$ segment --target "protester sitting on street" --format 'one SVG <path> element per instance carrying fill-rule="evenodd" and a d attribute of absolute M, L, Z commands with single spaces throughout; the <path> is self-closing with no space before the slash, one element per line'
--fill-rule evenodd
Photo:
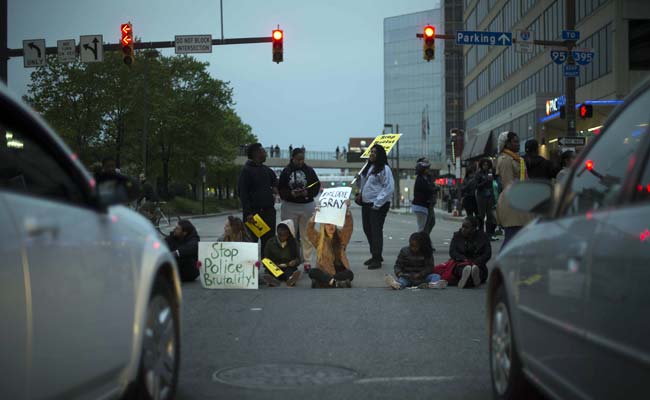
<path fill-rule="evenodd" d="M 460 230 L 454 233 L 450 246 L 449 252 L 451 259 L 445 263 L 435 266 L 433 272 L 440 275 L 442 279 L 447 280 L 451 285 L 457 284 L 459 288 L 477 287 L 486 281 L 488 274 L 487 263 L 491 257 L 491 247 L 489 239 L 485 233 L 477 229 L 477 223 L 475 218 L 469 217 L 464 219 Z"/>
<path fill-rule="evenodd" d="M 275 278 L 267 268 L 263 280 L 271 287 L 279 286 L 281 282 L 285 281 L 288 287 L 294 287 L 300 277 L 301 273 L 297 268 L 301 261 L 297 242 L 294 236 L 294 225 L 292 220 L 284 220 L 277 225 L 276 236 L 267 241 L 262 257 L 269 259 L 278 267 L 283 271 L 282 275 Z"/>
<path fill-rule="evenodd" d="M 224 226 L 224 233 L 219 237 L 217 241 L 222 242 L 256 242 L 257 240 L 253 238 L 245 227 L 244 223 L 240 218 L 230 215 L 228 217 Z"/>
<path fill-rule="evenodd" d="M 165 239 L 167 245 L 176 258 L 179 269 L 181 280 L 184 282 L 193 281 L 199 276 L 199 269 L 197 268 L 198 256 L 198 245 L 200 238 L 193 224 L 188 220 L 179 220 L 174 230 Z"/>
<path fill-rule="evenodd" d="M 350 265 L 346 253 L 346 248 L 350 240 L 353 229 L 353 221 L 349 206 L 349 199 L 346 203 L 347 208 L 344 225 L 341 229 L 337 229 L 336 225 L 324 223 L 320 225 L 320 230 L 316 232 L 315 225 L 315 213 L 309 221 L 307 228 L 307 236 L 316 249 L 316 268 L 312 268 L 309 272 L 309 276 L 312 281 L 312 288 L 326 288 L 331 287 L 350 288 L 354 275 L 350 269 Z"/>
<path fill-rule="evenodd" d="M 409 241 L 409 245 L 401 249 L 396 261 L 394 268 L 396 279 L 391 275 L 385 275 L 385 281 L 388 286 L 396 290 L 411 286 L 415 286 L 419 288 L 446 288 L 447 282 L 441 279 L 440 275 L 433 273 L 434 265 L 433 251 L 430 238 L 428 234 L 424 232 L 416 232 L 411 235 Z"/>
<path fill-rule="evenodd" d="M 556 177 L 556 182 L 563 183 L 567 179 L 570 168 L 574 161 L 577 154 L 572 150 L 567 150 L 561 153 L 561 164 L 562 168 L 559 172 Z"/>

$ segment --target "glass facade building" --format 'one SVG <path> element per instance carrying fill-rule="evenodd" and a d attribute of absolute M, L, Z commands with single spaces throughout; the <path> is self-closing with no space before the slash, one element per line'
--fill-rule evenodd
<path fill-rule="evenodd" d="M 408 164 L 423 156 L 427 157 L 434 163 L 446 165 L 447 154 L 445 134 L 444 58 L 444 41 L 436 40 L 435 59 L 429 62 L 423 60 L 423 40 L 416 37 L 416 33 L 422 33 L 425 26 L 430 24 L 436 27 L 437 33 L 444 32 L 441 8 L 393 17 L 384 19 L 384 123 L 393 125 L 393 131 L 398 124 L 400 133 L 404 134 L 399 143 L 400 160 Z M 390 128 L 386 128 L 386 133 L 390 133 Z"/>

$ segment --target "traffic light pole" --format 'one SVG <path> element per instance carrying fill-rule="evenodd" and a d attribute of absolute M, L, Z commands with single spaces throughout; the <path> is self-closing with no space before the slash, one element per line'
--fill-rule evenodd
<path fill-rule="evenodd" d="M 565 108 L 567 124 L 567 130 L 566 134 L 569 136 L 576 136 L 576 112 L 575 108 L 576 98 L 576 86 L 575 77 L 566 77 L 565 80 L 566 106 Z M 574 30 L 575 28 L 576 17 L 575 12 L 575 0 L 565 0 L 565 30 Z M 572 49 L 575 45 L 575 41 L 567 41 L 565 45 L 567 48 L 568 59 L 567 57 L 567 64 L 571 65 L 575 65 L 575 61 L 572 55 Z"/>

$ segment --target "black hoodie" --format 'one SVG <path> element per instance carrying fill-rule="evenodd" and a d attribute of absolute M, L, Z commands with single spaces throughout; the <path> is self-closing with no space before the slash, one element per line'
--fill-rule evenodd
<path fill-rule="evenodd" d="M 278 188 L 281 199 L 288 202 L 305 204 L 312 202 L 314 198 L 318 195 L 321 185 L 315 172 L 312 168 L 305 164 L 298 169 L 291 161 L 283 170 L 280 176 L 279 181 Z M 307 188 L 307 196 L 295 197 L 290 192 L 295 189 L 302 189 Z"/>
<path fill-rule="evenodd" d="M 256 163 L 249 159 L 242 169 L 238 183 L 239 194 L 244 216 L 253 215 L 263 209 L 273 208 L 275 203 L 275 197 L 273 189 L 277 184 L 277 178 L 275 172 L 265 165 Z"/>
<path fill-rule="evenodd" d="M 185 282 L 195 280 L 199 276 L 199 271 L 196 265 L 198 260 L 198 244 L 200 240 L 199 234 L 195 231 L 189 233 L 185 238 L 181 239 L 176 238 L 173 234 L 169 235 L 165 240 L 169 248 L 172 252 L 178 251 L 178 255 L 175 255 L 177 260 L 181 280 Z"/>
<path fill-rule="evenodd" d="M 526 166 L 527 172 L 529 178 L 546 179 L 550 180 L 556 176 L 558 172 L 552 163 L 541 156 L 537 154 L 526 154 L 524 158 Z"/>

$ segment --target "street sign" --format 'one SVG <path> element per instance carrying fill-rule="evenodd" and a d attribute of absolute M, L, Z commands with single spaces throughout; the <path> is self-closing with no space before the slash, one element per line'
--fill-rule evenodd
<path fill-rule="evenodd" d="M 527 30 L 517 30 L 516 35 L 515 51 L 522 53 L 532 53 L 534 50 L 534 46 L 533 42 L 534 32 Z"/>
<path fill-rule="evenodd" d="M 79 48 L 81 62 L 89 63 L 94 62 L 103 62 L 103 35 L 85 35 L 80 37 Z"/>
<path fill-rule="evenodd" d="M 587 65 L 593 61 L 594 56 L 594 52 L 593 48 L 573 48 L 572 51 L 572 56 L 578 65 Z"/>
<path fill-rule="evenodd" d="M 76 58 L 76 47 L 74 38 L 67 40 L 57 40 L 57 49 L 58 61 L 61 63 L 67 63 L 74 62 Z"/>
<path fill-rule="evenodd" d="M 23 60 L 25 68 L 29 68 L 43 66 L 46 64 L 46 50 L 45 39 L 35 39 L 33 40 L 23 40 Z"/>
<path fill-rule="evenodd" d="M 564 146 L 584 146 L 586 142 L 585 137 L 582 137 L 577 136 L 573 137 L 562 137 L 558 138 L 558 141 L 559 145 Z"/>
<path fill-rule="evenodd" d="M 550 50 L 550 55 L 552 60 L 557 64 L 563 64 L 568 58 L 568 53 L 566 49 L 556 47 L 552 47 Z"/>
<path fill-rule="evenodd" d="M 562 33 L 562 40 L 567 40 L 576 41 L 580 39 L 580 33 L 579 31 L 571 30 L 563 30 Z"/>
<path fill-rule="evenodd" d="M 487 45 L 512 46 L 512 32 L 492 32 L 470 31 L 457 31 L 456 36 L 457 36 L 456 41 L 458 45 Z"/>
<path fill-rule="evenodd" d="M 178 54 L 201 53 L 212 53 L 212 35 L 175 35 L 175 53 Z"/>
<path fill-rule="evenodd" d="M 567 77 L 578 77 L 580 74 L 579 65 L 573 64 L 568 64 L 564 65 L 564 76 Z"/>

